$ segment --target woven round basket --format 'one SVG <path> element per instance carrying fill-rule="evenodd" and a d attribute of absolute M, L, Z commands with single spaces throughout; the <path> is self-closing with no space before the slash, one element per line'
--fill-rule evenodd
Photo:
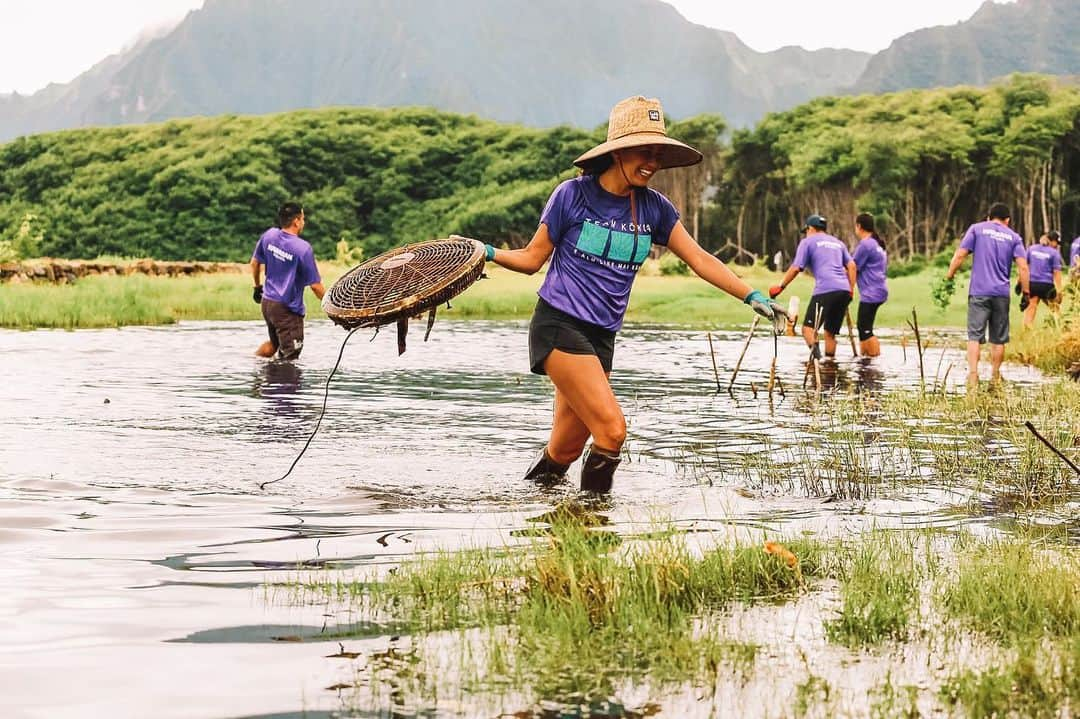
<path fill-rule="evenodd" d="M 481 242 L 464 237 L 453 236 L 397 248 L 364 262 L 343 275 L 325 294 L 321 305 L 329 318 L 344 328 L 375 327 L 398 322 L 399 351 L 404 352 L 404 336 L 409 318 L 429 312 L 429 333 L 436 308 L 459 294 L 481 277 L 485 263 L 485 248 Z"/>

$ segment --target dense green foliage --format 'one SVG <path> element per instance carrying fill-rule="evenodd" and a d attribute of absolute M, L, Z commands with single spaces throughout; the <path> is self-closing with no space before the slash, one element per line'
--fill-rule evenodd
<path fill-rule="evenodd" d="M 298 198 L 308 209 L 307 235 L 320 257 L 333 257 L 340 239 L 360 245 L 368 256 L 396 245 L 454 233 L 512 242 L 533 231 L 544 202 L 559 180 L 569 176 L 571 159 L 596 142 L 597 135 L 570 128 L 535 130 L 421 109 L 391 110 L 333 109 L 264 116 L 182 120 L 152 125 L 70 131 L 22 138 L 0 147 L 0 240 L 13 238 L 30 212 L 43 254 L 82 258 L 108 254 L 175 259 L 246 260 L 259 233 L 271 224 L 279 202 Z"/>
<path fill-rule="evenodd" d="M 539 130 L 422 109 L 330 109 L 253 117 L 233 116 L 30 136 L 0 146 L 0 243 L 29 238 L 43 254 L 82 258 L 105 254 L 176 259 L 245 260 L 257 235 L 270 224 L 277 204 L 290 197 L 304 202 L 310 216 L 306 233 L 321 258 L 333 257 L 341 240 L 369 257 L 392 246 L 457 233 L 515 247 L 527 240 L 554 185 L 573 174 L 572 158 L 602 138 L 603 128 L 588 132 L 567 127 Z M 804 215 L 817 211 L 831 217 L 833 233 L 850 239 L 849 219 L 861 210 L 875 213 L 895 264 L 893 277 L 920 271 L 925 257 L 942 267 L 966 226 L 982 217 L 991 201 L 1005 201 L 1013 207 L 1013 226 L 1031 240 L 1047 229 L 1060 229 L 1070 238 L 1080 224 L 1080 154 L 1080 90 L 1037 76 L 1016 76 L 994 87 L 912 91 L 878 96 L 824 97 L 791 111 L 768 116 L 753 130 L 737 131 L 725 142 L 726 123 L 717 115 L 702 115 L 669 124 L 671 135 L 687 139 L 705 151 L 705 164 L 660 174 L 655 184 L 680 206 L 685 223 L 706 247 L 724 257 L 770 256 L 779 248 L 792 255 Z"/>
<path fill-rule="evenodd" d="M 963 87 L 847 97 L 823 97 L 791 111 L 770 115 L 753 129 L 734 133 L 728 167 L 727 189 L 729 216 L 737 211 L 738 223 L 731 230 L 741 245 L 770 253 L 775 250 L 774 237 L 790 252 L 804 215 L 817 211 L 834 219 L 833 229 L 842 236 L 850 234 L 850 219 L 859 211 L 873 212 L 882 222 L 885 238 L 895 256 L 932 255 L 952 245 L 970 223 L 983 218 L 990 203 L 1003 200 L 1012 207 L 1014 227 L 1031 240 L 1050 228 L 1074 232 L 1080 220 L 1080 195 L 1073 189 L 1080 184 L 1080 91 L 1043 77 L 1018 75 L 987 89 Z"/>

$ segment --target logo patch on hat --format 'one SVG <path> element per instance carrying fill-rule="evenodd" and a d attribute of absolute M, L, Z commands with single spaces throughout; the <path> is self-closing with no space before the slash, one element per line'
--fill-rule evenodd
<path fill-rule="evenodd" d="M 648 111 L 649 121 L 660 121 L 660 111 L 653 109 Z"/>

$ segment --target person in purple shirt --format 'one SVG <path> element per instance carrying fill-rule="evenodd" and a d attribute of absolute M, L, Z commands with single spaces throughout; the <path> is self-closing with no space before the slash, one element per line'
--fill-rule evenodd
<path fill-rule="evenodd" d="M 277 217 L 278 225 L 265 231 L 256 244 L 250 264 L 255 285 L 253 295 L 254 301 L 260 304 L 270 338 L 255 351 L 258 356 L 286 360 L 296 359 L 302 351 L 304 334 L 304 288 L 309 286 L 320 300 L 325 292 L 310 244 L 299 237 L 306 220 L 303 208 L 298 203 L 288 202 L 280 207 Z M 260 280 L 265 266 L 265 286 Z"/>
<path fill-rule="evenodd" d="M 837 344 L 836 337 L 842 326 L 856 283 L 856 267 L 845 243 L 827 233 L 827 219 L 818 214 L 811 214 L 804 223 L 805 236 L 798 245 L 795 257 L 780 283 L 770 288 L 769 293 L 771 297 L 776 298 L 802 270 L 809 270 L 815 278 L 813 293 L 806 309 L 802 332 L 808 347 L 812 348 L 815 359 L 820 357 L 818 346 L 818 330 L 823 327 L 825 331 L 825 356 L 835 357 Z"/>
<path fill-rule="evenodd" d="M 1069 270 L 1071 274 L 1080 274 L 1080 235 L 1073 240 L 1071 244 L 1069 254 Z"/>
<path fill-rule="evenodd" d="M 857 283 L 860 299 L 856 323 L 860 341 L 860 351 L 863 356 L 875 357 L 880 355 L 880 345 L 873 328 L 878 309 L 889 297 L 886 283 L 887 257 L 884 241 L 880 238 L 875 229 L 874 217 L 867 213 L 860 213 L 855 220 L 855 234 L 860 239 L 853 254 L 857 275 Z"/>
<path fill-rule="evenodd" d="M 1062 285 L 1062 259 L 1059 247 L 1060 243 L 1060 234 L 1054 230 L 1041 236 L 1038 244 L 1034 244 L 1027 249 L 1026 257 L 1029 268 L 1030 288 L 1030 299 L 1021 298 L 1021 308 L 1024 314 L 1024 328 L 1033 326 L 1040 299 L 1044 301 L 1053 309 Z"/>
<path fill-rule="evenodd" d="M 626 435 L 626 420 L 610 385 L 615 339 L 623 321 L 633 280 L 654 244 L 669 249 L 703 279 L 741 301 L 782 328 L 787 317 L 781 308 L 736 276 L 725 264 L 698 245 L 683 225 L 671 201 L 647 185 L 661 168 L 695 165 L 703 159 L 700 152 L 666 135 L 663 111 L 659 101 L 638 96 L 620 101 L 610 112 L 607 141 L 582 154 L 574 163 L 584 173 L 557 186 L 544 208 L 538 228 L 525 248 L 505 251 L 486 244 L 487 259 L 508 269 L 532 275 L 551 259 L 529 329 L 530 370 L 547 375 L 555 386 L 554 413 L 549 442 L 526 472 L 525 478 L 545 485 L 561 480 L 592 437 L 581 471 L 581 489 L 596 492 L 609 492 Z"/>
<path fill-rule="evenodd" d="M 976 388 L 978 381 L 978 366 L 982 344 L 986 342 L 988 334 L 991 347 L 992 381 L 1000 380 L 1000 368 L 1004 355 L 1004 346 L 1009 340 L 1009 296 L 1011 268 L 1014 261 L 1018 266 L 1022 293 L 1025 298 L 1030 297 L 1029 275 L 1023 241 L 1010 227 L 1010 212 L 1008 206 L 996 202 L 990 209 L 987 220 L 968 227 L 945 275 L 951 281 L 970 253 L 974 256 L 969 289 L 967 333 L 968 388 Z"/>

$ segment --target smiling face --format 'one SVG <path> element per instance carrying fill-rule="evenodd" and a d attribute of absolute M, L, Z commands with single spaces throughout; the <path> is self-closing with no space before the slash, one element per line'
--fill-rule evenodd
<path fill-rule="evenodd" d="M 616 165 L 621 165 L 621 172 L 632 186 L 645 187 L 656 172 L 662 168 L 661 157 L 662 147 L 658 145 L 643 146 L 614 151 L 613 154 Z"/>

